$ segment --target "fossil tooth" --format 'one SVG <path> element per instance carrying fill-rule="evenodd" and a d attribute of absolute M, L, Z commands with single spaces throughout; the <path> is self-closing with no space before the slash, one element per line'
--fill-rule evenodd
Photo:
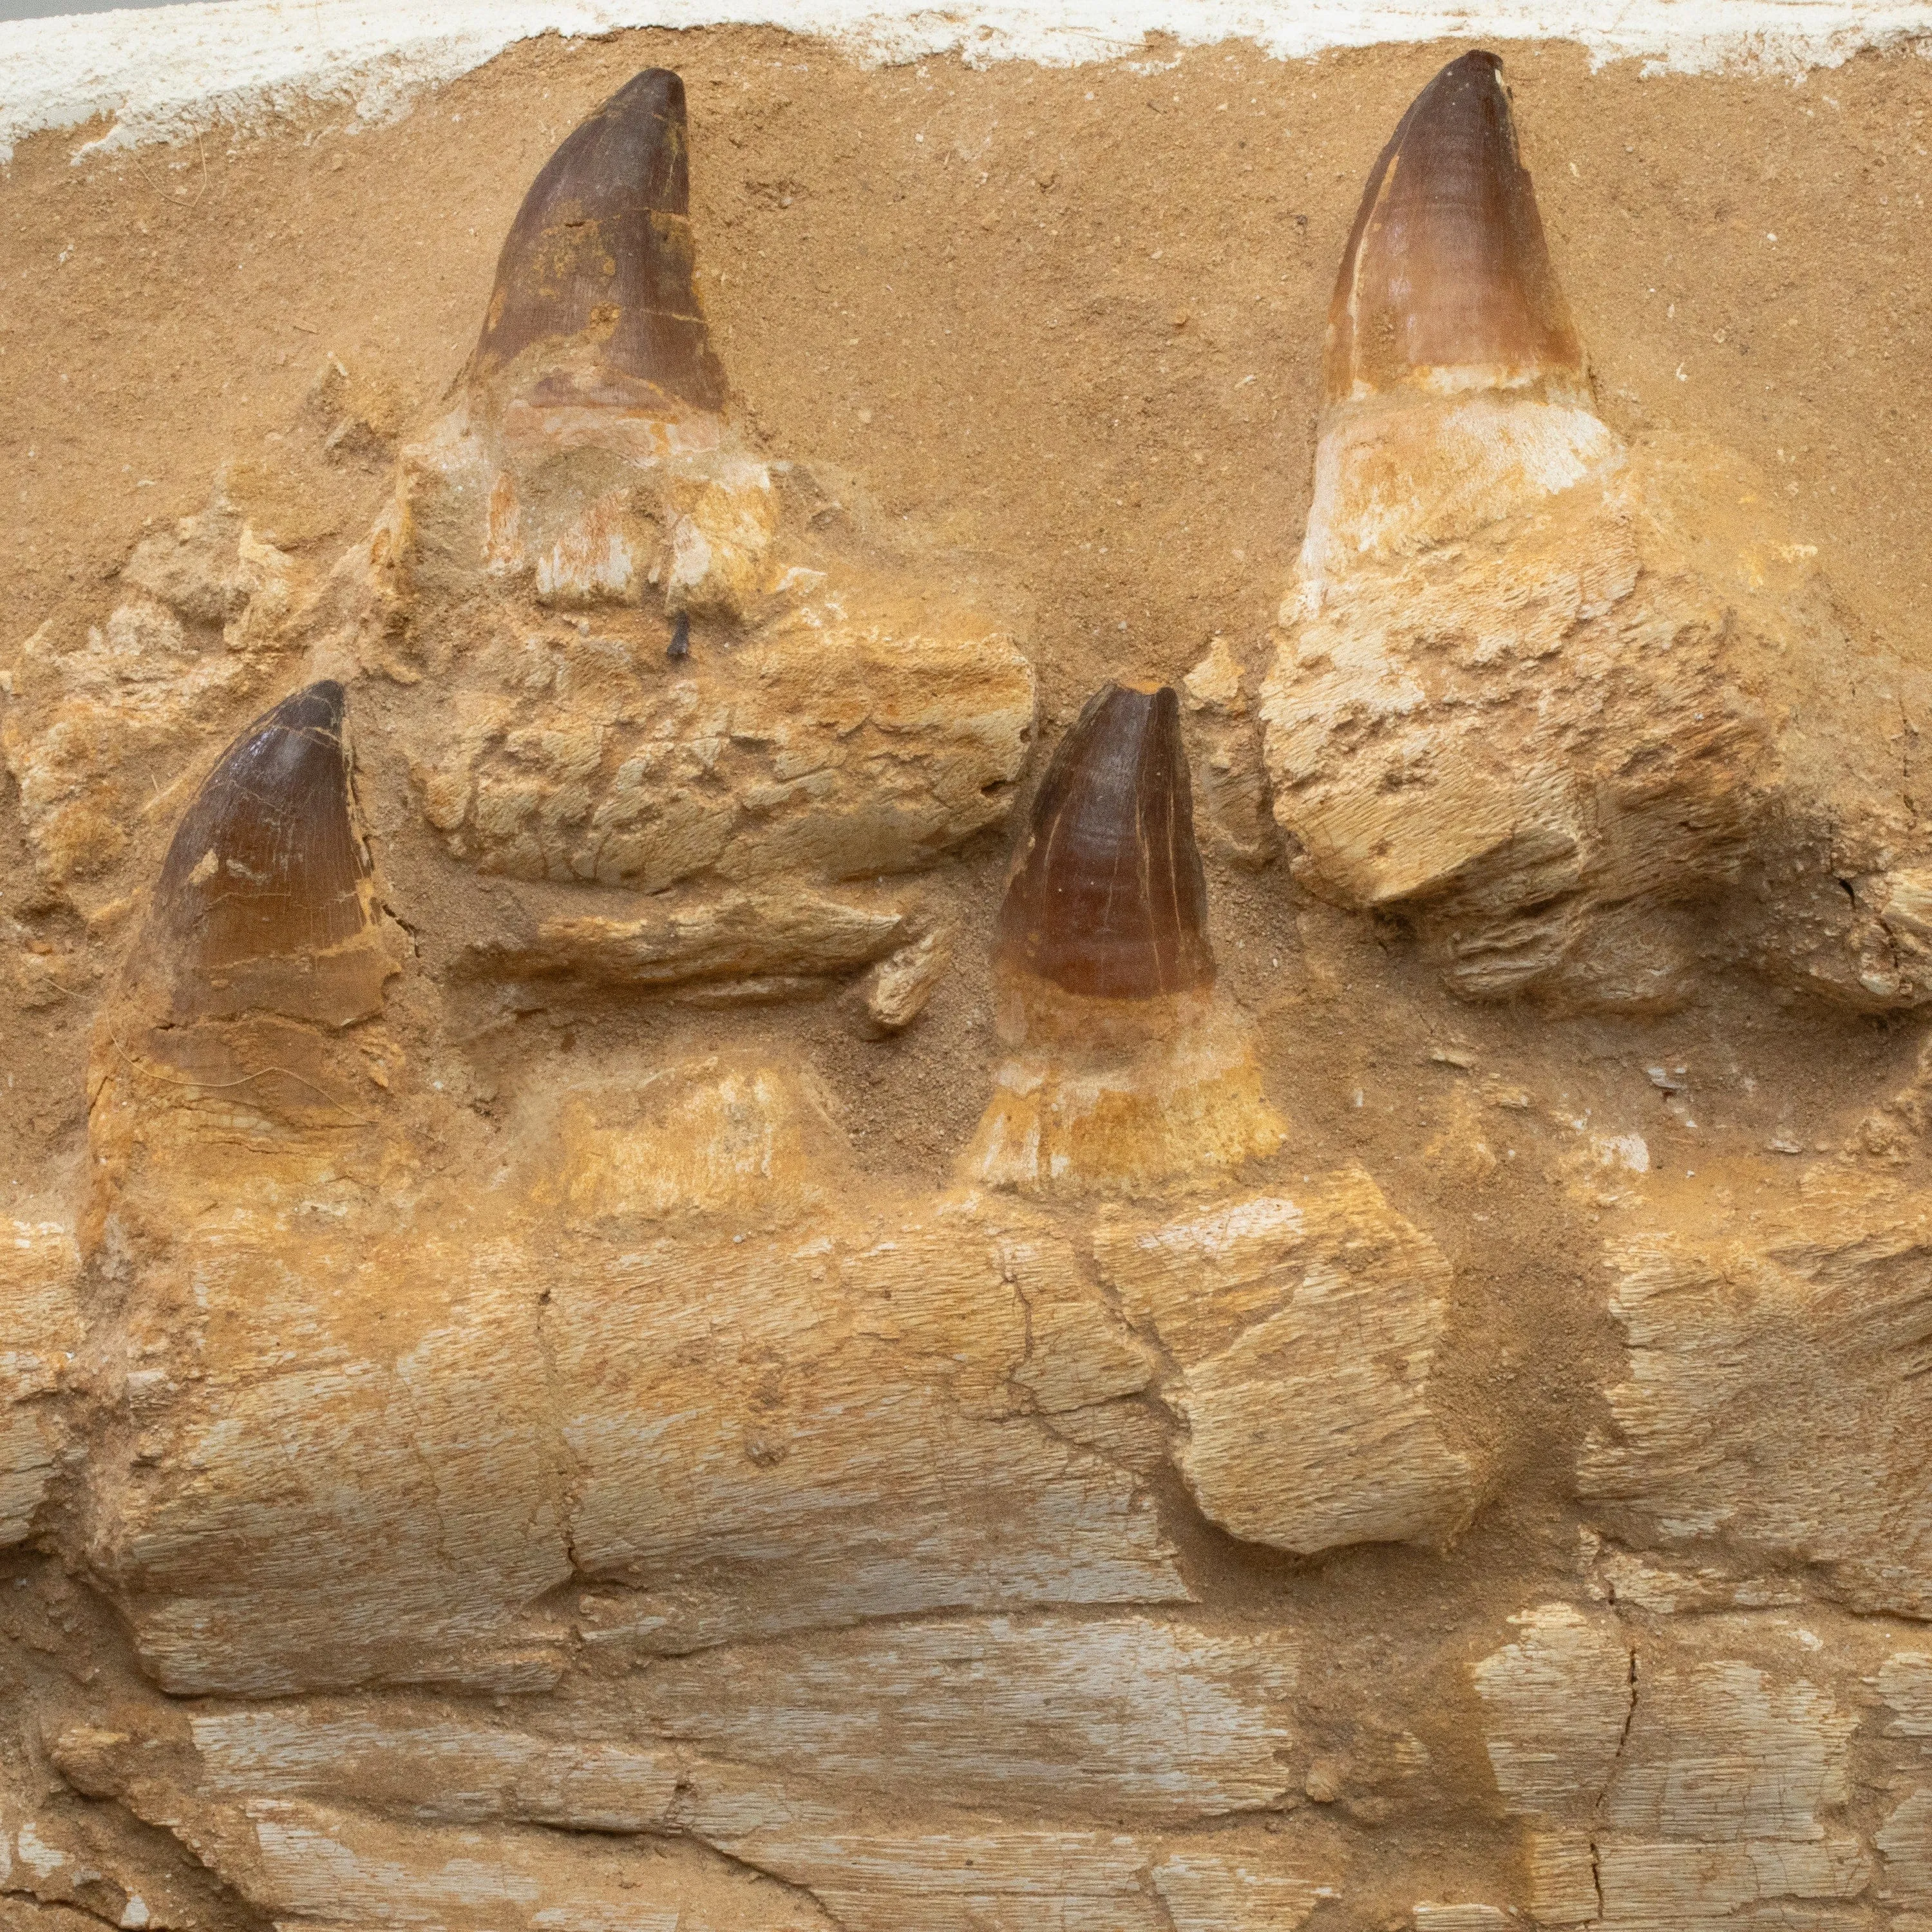
<path fill-rule="evenodd" d="M 1271 1154 L 1285 1137 L 1281 1123 L 1262 1096 L 1251 1027 L 1214 995 L 1215 968 L 1205 930 L 1206 882 L 1194 835 L 1177 694 L 1171 688 L 1109 685 L 1090 700 L 1048 765 L 1009 881 L 996 952 L 999 1038 L 1009 1052 L 963 1168 L 969 1182 L 1033 1192 L 1150 1193 Z"/>
<path fill-rule="evenodd" d="M 998 956 L 1002 969 L 1030 973 L 1070 994 L 1136 1000 L 1209 987 L 1215 970 L 1205 932 L 1206 883 L 1194 836 L 1188 770 L 1180 741 L 1178 699 L 1174 689 L 1111 684 L 1090 699 L 1054 754 L 1034 806 L 1030 828 L 1015 862 L 1001 916 Z"/>
<path fill-rule="evenodd" d="M 1325 409 L 1299 574 L 1300 613 L 1316 614 L 1336 585 L 1381 561 L 1462 540 L 1620 464 L 1624 446 L 1595 412 L 1580 341 L 1555 276 L 1496 56 L 1474 52 L 1447 65 L 1413 101 L 1370 174 L 1331 302 L 1324 356 Z"/>
<path fill-rule="evenodd" d="M 1512 112 L 1496 55 L 1473 51 L 1448 64 L 1417 96 L 1384 149 L 1366 186 L 1331 303 L 1324 358 L 1324 386 L 1330 404 L 1408 386 L 1444 392 L 1546 382 L 1580 390 L 1584 380 L 1583 350 L 1552 266 L 1529 175 L 1520 160 Z"/>
<path fill-rule="evenodd" d="M 529 376 L 561 400 L 661 404 L 666 413 L 720 409 L 726 388 L 694 288 L 684 85 L 675 72 L 646 68 L 593 111 L 559 146 L 528 191 L 504 244 L 483 328 L 470 370 L 472 384 L 485 382 L 512 364 L 526 362 Z"/>
<path fill-rule="evenodd" d="M 165 970 L 172 979 L 166 1004 L 176 1022 L 264 1011 L 344 1025 L 380 1009 L 382 983 L 398 964 L 374 909 L 371 862 L 355 821 L 343 686 L 325 680 L 296 693 L 252 722 L 225 751 L 180 822 L 164 862 L 152 915 L 147 970 Z"/>

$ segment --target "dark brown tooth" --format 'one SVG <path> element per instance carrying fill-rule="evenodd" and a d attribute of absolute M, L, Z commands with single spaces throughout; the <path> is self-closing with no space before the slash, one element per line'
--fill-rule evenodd
<path fill-rule="evenodd" d="M 1330 403 L 1423 380 L 1436 371 L 1484 372 L 1496 386 L 1515 386 L 1547 375 L 1582 380 L 1583 350 L 1551 264 L 1529 175 L 1520 164 L 1511 110 L 1496 56 L 1477 51 L 1450 63 L 1418 94 L 1380 156 L 1364 194 L 1331 304 L 1324 358 L 1324 388 Z"/>
<path fill-rule="evenodd" d="M 656 68 L 643 70 L 598 108 L 564 140 L 537 176 L 516 216 L 500 257 L 494 286 L 470 374 L 481 382 L 534 349 L 530 376 L 540 383 L 547 361 L 570 370 L 572 397 L 717 410 L 725 400 L 724 372 L 712 349 L 693 282 L 684 85 L 677 74 Z"/>
<path fill-rule="evenodd" d="M 231 744 L 208 777 L 179 824 L 164 865 L 150 922 L 148 958 L 136 962 L 138 972 L 166 976 L 169 1017 L 178 1022 L 266 1011 L 342 1024 L 376 1011 L 395 961 L 372 930 L 370 859 L 356 824 L 344 728 L 345 691 L 331 680 L 308 686 L 256 719 Z"/>
<path fill-rule="evenodd" d="M 1002 968 L 1035 975 L 1076 994 L 1132 1000 L 1209 986 L 1216 970 L 1205 933 L 1206 884 L 1192 828 L 1190 784 L 1174 690 L 1109 685 L 1093 697 L 1054 753 L 1033 806 L 1029 831 L 1014 860 L 1001 917 L 997 957 Z"/>

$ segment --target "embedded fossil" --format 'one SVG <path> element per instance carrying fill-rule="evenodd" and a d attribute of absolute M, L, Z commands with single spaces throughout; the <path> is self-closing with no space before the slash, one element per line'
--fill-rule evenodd
<path fill-rule="evenodd" d="M 641 72 L 579 125 L 538 175 L 506 238 L 485 323 L 469 373 L 473 386 L 514 380 L 503 373 L 533 348 L 540 358 L 533 385 L 548 404 L 578 399 L 593 406 L 640 402 L 665 417 L 680 409 L 716 412 L 725 401 L 724 376 L 711 346 L 693 284 L 684 92 L 680 76 L 654 68 Z"/>
<path fill-rule="evenodd" d="M 379 1159 L 375 1111 L 389 1053 L 375 1022 L 406 953 L 406 937 L 382 905 L 353 795 L 343 687 L 326 681 L 297 692 L 247 726 L 209 771 L 178 824 L 124 973 L 97 1026 L 90 1109 L 94 1192 L 88 1239 L 134 1240 L 149 1212 L 164 1225 L 199 1194 L 309 1184 L 317 1167 Z M 231 1165 L 238 1145 L 260 1157 L 258 1169 Z"/>
<path fill-rule="evenodd" d="M 1001 971 L 1044 979 L 1075 996 L 1139 1000 L 1211 988 L 1215 971 L 1206 936 L 1206 883 L 1194 837 L 1186 770 L 1181 758 L 1178 700 L 1172 689 L 1112 686 L 1094 694 L 1056 752 L 1033 804 L 1030 826 L 1016 855 L 1001 917 L 998 961 Z"/>
<path fill-rule="evenodd" d="M 692 280 L 683 88 L 676 76 L 652 69 L 634 78 L 566 142 L 531 190 L 512 230 L 461 400 L 440 425 L 402 454 L 396 508 L 376 536 L 356 629 L 339 644 L 374 670 L 400 656 L 434 673 L 440 703 L 422 714 L 411 767 L 428 821 L 478 869 L 526 880 L 590 881 L 656 894 L 688 886 L 698 921 L 718 894 L 914 870 L 1003 818 L 1031 727 L 1032 674 L 1003 626 L 828 532 L 803 477 L 754 452 L 733 422 Z M 550 972 L 574 946 L 581 973 L 596 978 L 607 955 L 582 917 L 544 920 L 536 939 Z M 778 940 L 743 969 L 754 978 L 794 971 Z M 478 968 L 490 971 L 490 943 L 478 940 Z"/>
<path fill-rule="evenodd" d="M 1331 302 L 1324 375 L 1325 399 L 1331 405 L 1409 386 L 1438 393 L 1541 385 L 1587 394 L 1582 346 L 1551 266 L 1531 182 L 1518 158 L 1515 132 L 1496 56 L 1476 51 L 1450 62 L 1417 97 L 1385 147 L 1366 186 Z"/>
<path fill-rule="evenodd" d="M 596 111 L 532 190 L 449 416 L 405 452 L 390 512 L 332 576 L 261 538 L 229 497 L 135 544 L 98 625 L 88 584 L 28 640 L 0 692 L 40 923 L 120 976 L 48 993 L 93 1030 L 85 1142 L 33 1148 L 0 1231 L 0 1927 L 456 1932 L 1507 1932 L 1511 1924 L 1838 1932 L 1932 1909 L 1932 1514 L 1916 1450 L 1931 1420 L 1932 1199 L 1913 1172 L 1928 1074 L 1835 1157 L 1792 1162 L 1910 1046 L 1910 1028 L 1832 1015 L 1778 1033 L 1532 1021 L 1449 1006 L 1387 930 L 1239 873 L 1272 856 L 1242 668 L 1224 638 L 1184 687 L 1108 686 L 1054 748 L 995 906 L 991 853 L 1030 754 L 1032 677 L 1004 621 L 966 608 L 957 559 L 901 555 L 753 442 L 712 360 L 691 277 L 680 90 L 653 70 Z M 1507 658 L 1534 584 L 1589 551 L 1552 505 L 1641 466 L 1594 415 L 1486 58 L 1430 89 L 1386 160 L 1350 259 L 1358 338 L 1324 443 L 1322 622 L 1388 569 L 1387 616 L 1460 584 Z M 1576 945 L 1522 982 L 1578 1002 L 1680 998 L 1704 945 L 1671 865 L 1723 827 L 1746 870 L 1780 848 L 1743 808 L 1630 850 L 1558 910 Z M 1332 730 L 1375 786 L 1384 868 L 1434 862 L 1428 765 L 1387 766 L 1347 686 L 1295 688 L 1297 729 Z M 1562 663 L 1586 616 L 1522 670 L 1468 798 L 1505 812 L 1537 769 L 1532 704 L 1568 730 L 1587 712 Z M 1438 943 L 1525 888 L 1510 848 L 1390 905 Z M 1729 950 L 1843 975 L 1843 934 L 1774 895 Z M 1728 712 L 1710 759 L 1789 775 L 1845 740 Z M 1932 892 L 1902 844 L 1882 885 L 1886 930 L 1932 932 Z M 1644 593 L 1694 602 L 1663 536 L 1637 518 Z M 925 1107 L 955 1108 L 917 1156 L 881 1143 Z M 1859 837 L 1867 753 L 1852 738 L 1844 826 Z M 1107 674 L 1100 649 L 1056 662 L 1057 694 Z M 981 1134 L 946 1180 L 988 1066 L 998 1056 Z M 1322 848 L 1278 795 L 1304 878 Z M 1663 760 L 1658 820 L 1690 797 Z M 730 166 L 728 111 L 697 133 Z M 1744 619 L 1787 607 L 1744 584 Z"/>
<path fill-rule="evenodd" d="M 1682 1004 L 1706 968 L 1741 961 L 1856 1006 L 1912 1006 L 1932 994 L 1932 961 L 1912 914 L 1928 832 L 1888 746 L 1922 674 L 1849 637 L 1805 550 L 1778 526 L 1761 486 L 1736 460 L 1675 438 L 1619 436 L 1595 410 L 1575 328 L 1552 269 L 1496 57 L 1475 52 L 1450 63 L 1415 99 L 1369 178 L 1329 313 L 1315 490 L 1295 586 L 1282 603 L 1261 708 L 1275 812 L 1306 885 L 1342 905 L 1394 915 L 1413 926 L 1456 991 L 1474 998 L 1532 992 L 1560 1006 L 1644 1010 Z M 1817 688 L 1832 694 L 1829 726 L 1817 721 Z"/>
<path fill-rule="evenodd" d="M 372 898 L 372 865 L 352 814 L 343 687 L 324 681 L 286 699 L 245 730 L 208 776 L 175 835 L 156 888 L 151 934 L 136 956 L 140 967 L 169 975 L 164 1002 L 169 1024 L 265 1011 L 344 1026 L 379 1010 L 382 982 L 398 970 L 394 940 Z"/>
<path fill-rule="evenodd" d="M 1142 1192 L 1274 1152 L 1285 1132 L 1262 1096 L 1250 1028 L 1214 998 L 1214 965 L 1206 933 L 1206 897 L 1174 690 L 1112 685 L 1094 696 L 1056 752 L 1034 802 L 1030 826 L 1016 852 L 1001 917 L 995 964 L 1000 1040 L 1010 1051 L 963 1171 L 974 1179 L 1028 1191 L 1095 1189 Z"/>

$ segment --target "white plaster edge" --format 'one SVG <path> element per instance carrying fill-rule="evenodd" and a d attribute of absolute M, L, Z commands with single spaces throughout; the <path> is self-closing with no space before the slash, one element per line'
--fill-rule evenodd
<path fill-rule="evenodd" d="M 1437 39 L 1563 40 L 1582 46 L 1594 64 L 1635 58 L 1653 72 L 1777 74 L 1796 78 L 1869 49 L 1932 43 L 1932 0 L 1493 0 L 1464 6 L 1343 0 L 1009 0 L 948 6 L 862 0 L 200 0 L 200 3 L 0 24 L 0 164 L 26 135 L 106 120 L 109 130 L 76 154 L 187 138 L 218 126 L 246 130 L 296 110 L 337 112 L 351 125 L 378 124 L 403 114 L 417 96 L 477 68 L 515 41 L 549 32 L 574 37 L 628 28 L 764 25 L 830 39 L 860 62 L 889 64 L 956 52 L 974 65 L 1010 59 L 1064 66 L 1142 55 L 1152 33 L 1189 46 L 1238 38 L 1283 59 L 1372 44 Z"/>

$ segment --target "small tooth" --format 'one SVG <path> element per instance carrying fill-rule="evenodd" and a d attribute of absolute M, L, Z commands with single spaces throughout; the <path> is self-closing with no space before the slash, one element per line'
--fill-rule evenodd
<path fill-rule="evenodd" d="M 1331 304 L 1324 360 L 1326 398 L 1330 404 L 1406 386 L 1444 390 L 1520 386 L 1550 376 L 1582 385 L 1584 355 L 1564 297 L 1554 274 L 1529 176 L 1519 160 L 1515 128 L 1497 56 L 1474 51 L 1448 64 L 1417 96 L 1384 149 L 1365 188 Z"/>
<path fill-rule="evenodd" d="M 1109 685 L 1092 698 L 1054 754 L 1034 806 L 1028 833 L 1015 860 L 1001 916 L 998 958 L 1003 968 L 1036 975 L 1076 995 L 1142 999 L 1209 986 L 1215 970 L 1205 932 L 1205 880 L 1192 827 L 1189 777 L 1180 734 L 1178 698 L 1174 690 Z"/>
<path fill-rule="evenodd" d="M 346 1024 L 380 1008 L 382 982 L 396 968 L 386 946 L 356 944 L 371 932 L 370 862 L 354 820 L 343 686 L 329 680 L 309 686 L 256 719 L 233 741 L 206 778 L 177 829 L 162 869 L 149 930 L 154 956 L 136 966 L 169 976 L 171 1018 L 182 1022 L 262 1010 Z"/>
<path fill-rule="evenodd" d="M 724 372 L 712 350 L 693 281 L 684 85 L 677 74 L 654 68 L 642 71 L 598 107 L 566 139 L 537 176 L 514 220 L 499 260 L 494 287 L 470 374 L 482 382 L 522 358 L 532 379 L 548 376 L 572 399 L 718 410 L 725 398 Z"/>

